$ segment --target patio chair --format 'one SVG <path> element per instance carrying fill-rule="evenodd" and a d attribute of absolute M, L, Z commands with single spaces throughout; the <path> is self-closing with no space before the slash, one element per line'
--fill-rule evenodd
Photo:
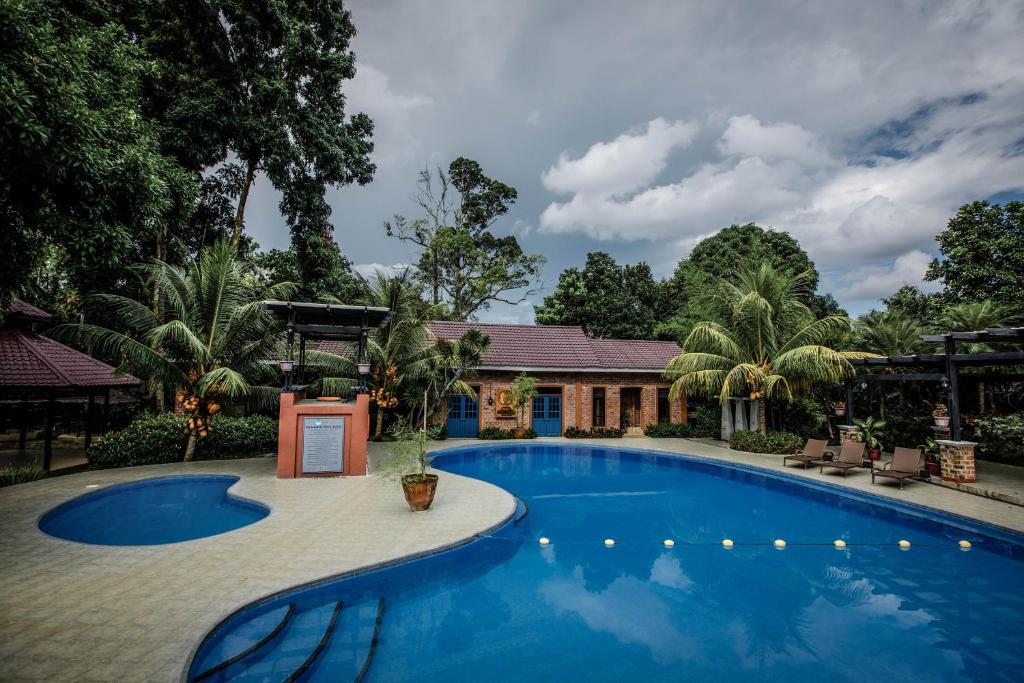
<path fill-rule="evenodd" d="M 875 483 L 875 476 L 898 479 L 901 487 L 903 489 L 905 479 L 919 475 L 923 456 L 921 450 L 917 449 L 897 447 L 894 451 L 892 460 L 879 470 L 872 469 L 872 483 Z"/>
<path fill-rule="evenodd" d="M 783 461 L 784 467 L 789 459 L 798 462 L 803 463 L 804 469 L 812 462 L 823 461 L 827 442 L 826 440 L 808 439 L 801 453 L 797 454 L 788 455 L 784 457 Z"/>
<path fill-rule="evenodd" d="M 865 447 L 865 443 L 851 440 L 847 440 L 843 445 L 838 457 L 830 461 L 820 460 L 815 463 L 820 465 L 819 471 L 823 473 L 823 468 L 826 466 L 842 470 L 844 478 L 847 476 L 848 470 L 862 466 Z"/>

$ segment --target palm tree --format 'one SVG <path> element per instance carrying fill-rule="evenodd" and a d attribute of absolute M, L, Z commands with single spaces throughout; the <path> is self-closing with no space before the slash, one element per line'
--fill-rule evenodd
<path fill-rule="evenodd" d="M 940 323 L 944 331 L 980 331 L 989 328 L 1003 327 L 1015 323 L 1015 318 L 1009 310 L 996 304 L 990 300 L 956 304 L 946 307 L 940 319 Z M 971 343 L 964 348 L 969 353 L 979 353 L 992 351 L 992 346 L 982 343 Z M 985 412 L 985 381 L 978 381 L 978 395 L 979 415 Z"/>
<path fill-rule="evenodd" d="M 674 401 L 685 394 L 718 395 L 724 406 L 732 396 L 748 395 L 759 402 L 759 430 L 766 433 L 766 398 L 790 400 L 794 393 L 807 392 L 814 383 L 837 383 L 854 372 L 849 360 L 874 355 L 868 353 L 834 350 L 828 345 L 848 334 L 850 325 L 846 317 L 837 315 L 816 319 L 805 303 L 810 293 L 811 274 L 807 272 L 791 276 L 778 272 L 766 262 L 759 267 L 741 270 L 733 282 L 724 282 L 712 296 L 715 309 L 722 311 L 722 322 L 706 321 L 697 324 L 683 343 L 684 352 L 669 362 L 664 374 L 674 380 L 669 395 Z"/>
<path fill-rule="evenodd" d="M 858 348 L 885 356 L 899 356 L 916 354 L 928 351 L 930 346 L 920 338 L 927 332 L 923 324 L 914 318 L 898 311 L 871 311 L 855 322 L 855 329 Z"/>
<path fill-rule="evenodd" d="M 159 261 L 136 267 L 154 284 L 159 294 L 162 319 L 143 303 L 124 296 L 109 294 L 93 296 L 93 301 L 110 316 L 114 324 L 110 328 L 89 324 L 64 325 L 55 329 L 54 334 L 98 356 L 117 359 L 121 364 L 118 369 L 176 389 L 180 402 L 190 413 L 185 461 L 193 460 L 197 440 L 209 432 L 211 415 L 219 411 L 221 402 L 244 402 L 271 406 L 277 401 L 279 389 L 258 383 L 274 378 L 273 361 L 280 349 L 281 336 L 274 319 L 259 306 L 263 300 L 289 298 L 296 287 L 291 283 L 262 286 L 249 275 L 246 263 L 238 258 L 228 242 L 221 241 L 206 248 L 187 269 Z"/>

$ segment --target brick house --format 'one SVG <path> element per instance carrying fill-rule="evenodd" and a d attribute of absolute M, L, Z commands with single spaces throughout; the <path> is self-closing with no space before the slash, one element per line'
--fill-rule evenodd
<path fill-rule="evenodd" d="M 474 437 L 480 428 L 492 426 L 510 429 L 516 426 L 516 415 L 508 404 L 506 391 L 510 389 L 515 376 L 523 372 L 537 379 L 540 394 L 526 411 L 524 426 L 533 428 L 542 436 L 558 436 L 568 428 L 619 427 L 625 414 L 629 433 L 640 434 L 647 425 L 662 422 L 685 423 L 688 419 L 685 399 L 673 401 L 667 396 L 670 385 L 661 375 L 669 360 L 682 352 L 676 343 L 659 341 L 594 339 L 587 336 L 580 327 L 494 324 L 435 321 L 427 324 L 431 334 L 444 339 L 458 339 L 469 329 L 474 328 L 489 336 L 492 341 L 477 370 L 467 382 L 477 390 L 478 401 L 458 395 L 448 401 L 447 421 L 449 437 Z"/>

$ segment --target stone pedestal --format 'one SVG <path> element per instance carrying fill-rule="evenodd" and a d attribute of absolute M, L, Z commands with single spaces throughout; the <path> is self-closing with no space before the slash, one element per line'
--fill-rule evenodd
<path fill-rule="evenodd" d="M 960 483 L 972 483 L 976 481 L 975 450 L 978 443 L 963 441 L 937 440 L 940 450 L 941 472 L 942 480 Z"/>
<path fill-rule="evenodd" d="M 840 448 L 848 440 L 856 440 L 856 436 L 860 431 L 860 427 L 853 425 L 836 425 L 839 431 L 840 443 Z"/>

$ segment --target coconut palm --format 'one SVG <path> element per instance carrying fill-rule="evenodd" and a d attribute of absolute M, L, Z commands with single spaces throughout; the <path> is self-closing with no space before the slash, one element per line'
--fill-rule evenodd
<path fill-rule="evenodd" d="M 927 332 L 923 324 L 914 318 L 898 311 L 879 312 L 871 311 L 860 318 L 855 324 L 855 328 L 857 344 L 860 349 L 884 356 L 898 356 L 922 353 L 929 351 L 929 345 L 920 338 Z"/>
<path fill-rule="evenodd" d="M 980 331 L 989 328 L 1003 327 L 1015 323 L 1015 318 L 1009 310 L 996 304 L 991 299 L 978 302 L 970 302 L 951 305 L 946 308 L 940 318 L 940 323 L 944 331 Z M 979 353 L 988 352 L 993 350 L 990 345 L 982 343 L 973 343 L 965 345 L 964 350 L 970 353 Z M 986 386 L 984 381 L 978 381 L 978 397 L 979 415 L 985 411 L 985 398 Z"/>
<path fill-rule="evenodd" d="M 794 394 L 807 392 L 814 383 L 837 383 L 854 372 L 849 359 L 873 356 L 869 353 L 833 350 L 828 344 L 848 334 L 850 325 L 846 317 L 837 315 L 816 319 L 805 303 L 810 293 L 811 273 L 786 275 L 766 264 L 740 271 L 734 281 L 722 283 L 714 295 L 716 308 L 722 312 L 722 322 L 706 321 L 697 324 L 683 343 L 684 352 L 670 361 L 664 374 L 674 381 L 669 394 L 673 400 L 688 394 L 718 396 L 724 406 L 730 397 L 747 395 L 759 401 L 760 431 L 766 433 L 766 398 L 790 400 Z"/>
<path fill-rule="evenodd" d="M 188 441 L 184 460 L 192 460 L 197 440 L 209 432 L 211 415 L 225 402 L 272 405 L 277 401 L 279 389 L 259 383 L 274 378 L 273 361 L 280 347 L 281 337 L 274 319 L 259 306 L 263 300 L 289 298 L 296 287 L 291 283 L 261 286 L 248 273 L 247 267 L 225 240 L 207 247 L 187 269 L 159 261 L 137 267 L 159 292 L 161 318 L 145 304 L 121 295 L 96 295 L 91 299 L 111 318 L 111 328 L 88 324 L 65 325 L 54 329 L 55 335 L 96 355 L 118 360 L 120 370 L 176 389 L 179 404 L 190 412 Z"/>

